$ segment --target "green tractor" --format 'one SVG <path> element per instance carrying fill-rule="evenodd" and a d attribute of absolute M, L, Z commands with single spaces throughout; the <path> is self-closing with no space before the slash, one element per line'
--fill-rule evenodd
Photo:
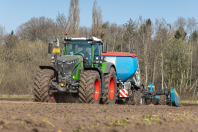
<path fill-rule="evenodd" d="M 94 37 L 82 38 L 69 38 L 66 34 L 63 42 L 64 46 L 62 57 L 60 54 L 59 40 L 57 39 L 55 47 L 52 43 L 49 42 L 48 53 L 54 53 L 52 60 L 53 66 L 39 66 L 41 71 L 38 71 L 35 78 L 34 87 L 34 97 L 36 102 L 57 102 L 55 97 L 62 93 L 71 93 L 77 96 L 79 101 L 83 103 L 100 104 L 98 103 L 110 104 L 114 104 L 118 97 L 117 81 L 116 76 L 116 71 L 115 66 L 113 63 L 105 61 L 103 56 L 101 56 L 101 49 L 103 54 L 107 52 L 107 44 L 100 39 Z"/>

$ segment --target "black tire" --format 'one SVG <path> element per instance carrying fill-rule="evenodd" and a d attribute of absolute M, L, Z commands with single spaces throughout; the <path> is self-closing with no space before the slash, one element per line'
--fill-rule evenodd
<path fill-rule="evenodd" d="M 79 98 L 80 102 L 85 103 L 94 104 L 98 104 L 100 103 L 101 93 L 101 81 L 99 73 L 96 71 L 90 70 L 86 70 L 88 71 L 83 71 L 83 73 L 81 75 L 80 79 L 79 94 Z"/>
<path fill-rule="evenodd" d="M 117 91 L 117 86 L 116 73 L 114 68 L 112 67 L 111 67 L 109 72 L 106 76 L 105 74 L 105 91 L 104 96 L 106 97 L 102 99 L 102 102 L 105 104 L 115 104 L 115 103 L 117 99 L 118 92 Z"/>
<path fill-rule="evenodd" d="M 142 96 L 141 98 L 142 94 L 143 93 L 137 92 L 134 93 L 133 103 L 136 105 L 142 105 L 143 103 Z"/>
<path fill-rule="evenodd" d="M 41 88 L 40 87 L 41 78 L 40 80 L 41 76 L 41 71 L 37 72 L 37 73 L 35 77 L 34 86 L 34 101 L 37 102 L 41 102 L 40 91 Z"/>
<path fill-rule="evenodd" d="M 153 99 L 153 105 L 157 105 L 158 103 L 158 99 Z M 152 104 L 151 99 L 147 99 L 147 105 L 151 104 L 151 102 Z M 146 105 L 146 101 L 144 101 L 145 103 Z"/>
<path fill-rule="evenodd" d="M 141 93 L 143 94 L 144 92 L 144 85 L 142 83 L 139 90 L 138 88 L 138 91 L 136 92 Z"/>
<path fill-rule="evenodd" d="M 147 100 L 147 105 L 151 104 L 151 99 L 147 99 L 146 101 L 145 99 L 145 103 Z"/>
<path fill-rule="evenodd" d="M 153 104 L 156 105 L 158 104 L 158 99 L 153 99 Z"/>
<path fill-rule="evenodd" d="M 160 99 L 158 100 L 158 104 L 161 105 L 166 105 L 166 95 L 160 95 Z"/>
<path fill-rule="evenodd" d="M 126 103 L 129 105 L 132 105 L 133 103 L 133 99 L 134 98 L 130 97 L 126 99 Z M 133 94 L 132 90 L 130 88 L 128 91 L 128 96 L 132 96 Z"/>
<path fill-rule="evenodd" d="M 86 87 L 86 83 L 88 71 L 83 71 L 80 76 L 79 90 L 78 88 L 79 92 L 78 93 L 79 97 L 79 101 L 82 103 L 86 103 L 86 98 L 85 100 L 86 96 L 85 93 Z"/>
<path fill-rule="evenodd" d="M 43 69 L 39 71 L 36 75 L 34 85 L 34 95 L 35 101 L 40 102 L 55 102 L 55 99 L 51 99 L 49 93 L 49 84 L 50 80 L 54 77 L 54 71 L 52 70 L 47 69 Z"/>

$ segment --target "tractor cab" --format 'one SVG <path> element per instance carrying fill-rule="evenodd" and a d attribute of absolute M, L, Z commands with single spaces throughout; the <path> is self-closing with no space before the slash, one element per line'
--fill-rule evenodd
<path fill-rule="evenodd" d="M 101 58 L 101 50 L 100 45 L 104 46 L 103 47 L 103 53 L 105 53 L 107 48 L 107 47 L 106 43 L 103 43 L 102 40 L 94 37 L 88 38 L 83 38 L 85 37 L 79 38 L 71 38 L 65 37 L 64 42 L 64 48 L 63 55 L 66 56 L 82 56 L 83 60 L 84 67 L 87 68 L 95 67 L 96 65 L 98 66 L 103 62 Z"/>

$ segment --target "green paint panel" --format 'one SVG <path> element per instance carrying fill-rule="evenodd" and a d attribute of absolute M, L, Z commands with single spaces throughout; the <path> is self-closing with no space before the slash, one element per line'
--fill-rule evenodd
<path fill-rule="evenodd" d="M 108 62 L 103 62 L 102 64 L 102 68 L 101 69 L 103 72 L 104 74 L 106 66 Z"/>
<path fill-rule="evenodd" d="M 82 69 L 80 64 L 82 63 L 80 62 L 78 62 L 75 66 L 73 70 L 72 69 L 71 77 L 74 79 L 79 79 L 79 74 L 81 69 Z M 76 67 L 77 67 L 77 71 L 75 76 L 74 77 L 73 72 Z"/>
<path fill-rule="evenodd" d="M 65 56 L 70 57 L 78 57 L 79 59 L 79 60 L 74 67 L 71 73 L 71 77 L 74 79 L 79 79 L 80 70 L 83 68 L 81 64 L 82 62 L 83 64 L 83 57 L 79 55 L 62 55 L 64 58 L 64 56 L 67 57 Z M 73 72 L 76 67 L 77 67 L 77 71 L 75 76 L 73 76 Z"/>
<path fill-rule="evenodd" d="M 64 56 L 66 53 L 66 47 L 64 45 L 63 54 Z"/>
<path fill-rule="evenodd" d="M 93 68 L 94 56 L 94 45 L 92 45 L 92 66 Z"/>

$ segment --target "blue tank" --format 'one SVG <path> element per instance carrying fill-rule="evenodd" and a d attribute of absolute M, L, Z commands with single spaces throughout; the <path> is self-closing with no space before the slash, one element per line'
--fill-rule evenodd
<path fill-rule="evenodd" d="M 120 77 L 124 83 L 126 81 L 132 76 L 133 76 L 138 67 L 138 64 L 137 57 L 115 57 L 117 58 L 116 63 L 117 61 L 116 66 L 117 81 Z"/>
<path fill-rule="evenodd" d="M 112 63 L 116 66 L 116 70 L 117 80 L 121 79 L 123 83 L 124 82 L 126 81 L 132 76 L 133 76 L 136 71 L 138 67 L 138 63 L 137 56 L 135 54 L 119 52 L 106 52 L 108 53 L 103 53 L 102 56 L 105 56 L 105 60 Z"/>

